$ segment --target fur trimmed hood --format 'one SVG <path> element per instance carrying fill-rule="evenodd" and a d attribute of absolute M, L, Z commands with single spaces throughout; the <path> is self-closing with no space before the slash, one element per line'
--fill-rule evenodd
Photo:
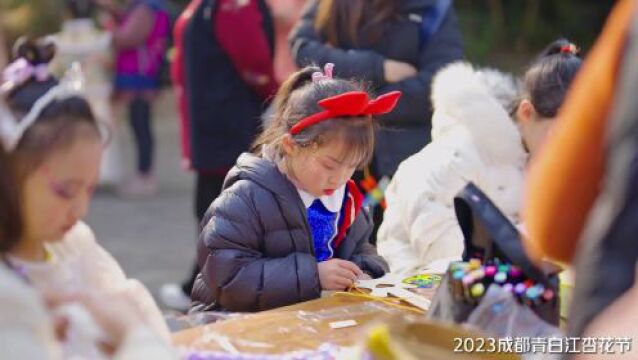
<path fill-rule="evenodd" d="M 522 144 L 521 135 L 515 123 L 508 114 L 508 110 L 512 108 L 519 94 L 519 82 L 512 76 L 493 69 L 476 70 L 469 64 L 465 62 L 456 62 L 445 67 L 436 74 L 432 83 L 432 101 L 434 112 L 432 119 L 432 141 L 436 142 L 451 131 L 459 127 L 465 128 L 474 141 L 480 152 L 487 157 L 501 161 L 517 161 L 527 156 Z"/>

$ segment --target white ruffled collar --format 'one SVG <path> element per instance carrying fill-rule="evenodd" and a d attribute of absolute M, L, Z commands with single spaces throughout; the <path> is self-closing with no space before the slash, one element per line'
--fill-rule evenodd
<path fill-rule="evenodd" d="M 326 208 L 328 210 L 334 213 L 340 211 L 342 206 L 345 192 L 345 184 L 339 188 L 335 190 L 333 194 L 329 195 L 325 195 L 318 197 L 318 198 Z M 297 190 L 306 208 L 309 208 L 312 204 L 317 198 L 317 197 L 301 189 L 297 188 Z"/>

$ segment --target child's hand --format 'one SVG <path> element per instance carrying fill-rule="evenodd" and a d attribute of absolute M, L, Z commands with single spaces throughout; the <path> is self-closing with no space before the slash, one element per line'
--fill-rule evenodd
<path fill-rule="evenodd" d="M 141 313 L 134 302 L 123 291 L 118 293 L 100 294 L 99 295 L 86 293 L 60 294 L 46 294 L 47 305 L 53 310 L 66 304 L 78 303 L 85 308 L 111 342 L 109 344 L 105 344 L 107 349 L 116 350 L 122 344 L 125 337 L 132 331 L 143 323 L 143 318 Z M 62 321 L 65 319 L 55 319 L 55 325 L 56 335 L 64 339 L 68 321 Z"/>
<path fill-rule="evenodd" d="M 366 273 L 361 273 L 363 274 L 359 276 L 357 280 L 369 280 L 373 279 L 370 275 Z"/>
<path fill-rule="evenodd" d="M 362 270 L 355 264 L 349 261 L 338 259 L 331 259 L 318 263 L 318 271 L 321 285 L 324 290 L 344 290 L 353 284 L 359 276 L 363 274 Z"/>

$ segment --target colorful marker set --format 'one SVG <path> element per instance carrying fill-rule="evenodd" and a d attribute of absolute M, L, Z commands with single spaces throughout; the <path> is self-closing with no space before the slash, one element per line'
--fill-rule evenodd
<path fill-rule="evenodd" d="M 556 294 L 552 289 L 547 289 L 541 284 L 537 284 L 533 280 L 526 278 L 521 269 L 514 265 L 503 263 L 498 259 L 482 264 L 480 259 L 474 258 L 467 262 L 456 262 L 451 264 L 448 269 L 448 275 L 452 293 L 455 299 L 464 301 L 470 303 L 478 303 L 491 284 L 497 284 L 514 295 L 519 301 L 530 306 L 537 306 L 553 300 Z"/>

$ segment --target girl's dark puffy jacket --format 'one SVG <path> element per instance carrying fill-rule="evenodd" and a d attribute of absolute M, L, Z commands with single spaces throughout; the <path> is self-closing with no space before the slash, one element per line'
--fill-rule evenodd
<path fill-rule="evenodd" d="M 321 289 L 311 233 L 306 217 L 306 209 L 294 185 L 281 173 L 273 162 L 245 152 L 239 158 L 236 165 L 227 176 L 222 194 L 213 202 L 204 219 L 200 242 L 207 248 L 200 258 L 201 272 L 196 281 L 192 295 L 196 307 L 211 309 L 235 311 L 260 311 L 313 299 L 320 297 Z M 381 277 L 387 270 L 387 264 L 377 253 L 375 247 L 369 243 L 372 225 L 369 215 L 362 209 L 355 218 L 344 239 L 335 252 L 335 257 L 351 261 L 373 277 Z"/>

